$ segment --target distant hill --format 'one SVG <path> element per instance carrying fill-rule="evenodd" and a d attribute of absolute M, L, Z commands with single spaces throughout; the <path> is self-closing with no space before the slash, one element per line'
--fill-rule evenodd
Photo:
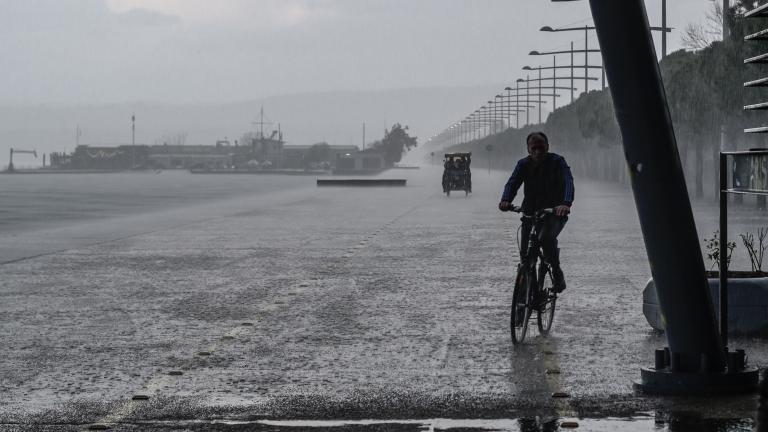
<path fill-rule="evenodd" d="M 165 140 L 185 137 L 186 144 L 212 144 L 225 137 L 233 141 L 247 132 L 258 130 L 259 110 L 264 106 L 265 120 L 273 123 L 264 130 L 281 128 L 287 144 L 304 145 L 323 141 L 333 144 L 362 145 L 362 123 L 366 122 L 366 141 L 370 143 L 382 137 L 385 128 L 397 122 L 410 127 L 411 134 L 418 136 L 420 145 L 430 136 L 478 107 L 504 85 L 500 84 L 469 87 L 451 87 L 415 88 L 384 91 L 341 91 L 274 96 L 256 100 L 206 105 L 179 105 L 136 102 L 104 105 L 51 106 L 0 106 L 0 167 L 6 168 L 10 147 L 36 150 L 40 153 L 71 151 L 75 148 L 77 125 L 81 130 L 80 143 L 98 145 L 131 143 L 131 114 L 136 114 L 136 142 L 148 144 L 161 143 Z M 38 166 L 41 161 L 21 154 L 15 161 L 16 166 Z"/>

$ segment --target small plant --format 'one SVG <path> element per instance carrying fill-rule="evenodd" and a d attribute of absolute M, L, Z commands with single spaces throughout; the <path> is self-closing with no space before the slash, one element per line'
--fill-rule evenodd
<path fill-rule="evenodd" d="M 766 242 L 768 235 L 768 227 L 763 228 L 759 228 L 757 232 L 757 246 L 755 243 L 755 237 L 752 233 L 740 234 L 743 243 L 748 253 L 752 269 L 755 272 L 762 272 L 762 264 L 766 249 L 768 249 L 768 245 Z"/>
<path fill-rule="evenodd" d="M 707 253 L 707 257 L 712 263 L 711 269 L 716 267 L 720 270 L 719 266 L 720 262 L 720 253 L 719 230 L 713 231 L 712 238 L 704 238 L 705 249 Z M 726 272 L 730 265 L 732 253 L 736 246 L 736 242 L 730 241 L 727 244 Z"/>

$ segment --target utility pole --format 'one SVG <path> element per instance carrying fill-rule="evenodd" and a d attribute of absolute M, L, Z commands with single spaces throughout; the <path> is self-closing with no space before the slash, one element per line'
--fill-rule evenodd
<path fill-rule="evenodd" d="M 729 4 L 729 0 L 723 0 L 722 11 L 722 40 L 725 41 L 729 38 L 730 34 L 730 29 L 728 28 L 727 15 L 730 8 Z"/>
<path fill-rule="evenodd" d="M 366 136 L 366 126 L 365 122 L 363 122 L 362 127 L 362 150 L 365 150 Z"/>

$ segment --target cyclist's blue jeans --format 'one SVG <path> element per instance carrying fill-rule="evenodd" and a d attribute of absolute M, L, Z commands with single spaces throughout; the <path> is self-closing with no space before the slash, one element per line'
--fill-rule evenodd
<path fill-rule="evenodd" d="M 557 237 L 564 227 L 568 219 L 568 216 L 547 215 L 540 223 L 542 224 L 539 230 L 539 243 L 543 252 L 545 260 L 554 267 L 559 267 L 560 263 Z M 533 221 L 528 218 L 523 218 L 522 221 L 521 233 L 520 256 L 526 258 L 530 236 L 533 226 Z"/>

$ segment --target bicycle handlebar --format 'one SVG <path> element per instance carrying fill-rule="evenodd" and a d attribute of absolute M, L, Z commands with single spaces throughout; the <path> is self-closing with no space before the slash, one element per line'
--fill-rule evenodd
<path fill-rule="evenodd" d="M 528 217 L 530 218 L 534 217 L 538 218 L 548 214 L 555 214 L 555 208 L 545 208 L 538 210 L 533 214 L 523 214 L 524 217 Z M 515 206 L 510 204 L 509 209 L 501 211 L 509 211 L 517 213 L 522 213 L 523 211 L 522 207 Z"/>

